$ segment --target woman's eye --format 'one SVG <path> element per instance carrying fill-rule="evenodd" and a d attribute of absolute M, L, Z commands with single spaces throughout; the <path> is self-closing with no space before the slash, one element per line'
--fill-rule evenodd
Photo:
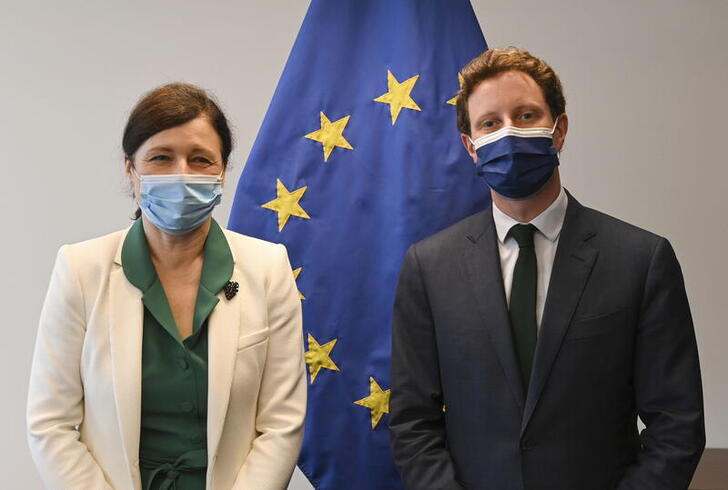
<path fill-rule="evenodd" d="M 151 161 L 158 160 L 168 160 L 169 158 L 169 156 L 165 155 L 155 155 L 148 159 Z"/>
<path fill-rule="evenodd" d="M 214 163 L 214 162 L 209 159 L 205 157 L 200 157 L 202 156 L 198 157 L 195 157 L 193 160 L 197 162 L 204 163 L 210 165 Z"/>
<path fill-rule="evenodd" d="M 486 121 L 483 123 L 483 127 L 487 128 L 491 128 L 495 126 L 496 122 L 494 121 Z"/>
<path fill-rule="evenodd" d="M 521 115 L 521 117 L 522 119 L 527 120 L 533 119 L 534 115 L 531 113 L 525 113 Z"/>

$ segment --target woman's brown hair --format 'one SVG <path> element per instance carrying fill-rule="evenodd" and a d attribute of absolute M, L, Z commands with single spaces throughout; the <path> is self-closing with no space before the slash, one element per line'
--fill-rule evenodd
<path fill-rule="evenodd" d="M 223 167 L 226 168 L 233 144 L 232 135 L 226 117 L 211 95 L 201 88 L 191 84 L 183 83 L 172 83 L 157 88 L 144 95 L 132 110 L 123 133 L 122 146 L 125 158 L 132 163 L 136 152 L 143 143 L 156 133 L 184 124 L 199 117 L 207 117 L 223 143 L 221 149 Z M 142 213 L 137 208 L 134 219 L 138 219 Z"/>

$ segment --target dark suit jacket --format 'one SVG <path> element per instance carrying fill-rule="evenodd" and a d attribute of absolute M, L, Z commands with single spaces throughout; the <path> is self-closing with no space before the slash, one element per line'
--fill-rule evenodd
<path fill-rule="evenodd" d="M 658 490 L 687 489 L 705 442 L 701 382 L 696 341 L 680 267 L 668 240 L 585 207 L 570 196 L 554 262 L 528 390 L 524 390 L 513 345 L 501 274 L 496 232 L 490 207 L 411 247 L 402 266 L 394 312 L 390 415 L 391 438 L 394 456 L 406 487 L 417 490 L 461 489 L 496 490 Z M 638 414 L 648 429 L 637 433 Z"/>

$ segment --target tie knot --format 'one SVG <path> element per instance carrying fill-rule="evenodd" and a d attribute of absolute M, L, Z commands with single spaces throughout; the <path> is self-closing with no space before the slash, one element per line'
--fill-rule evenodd
<path fill-rule="evenodd" d="M 509 230 L 508 235 L 512 236 L 517 242 L 520 248 L 534 247 L 533 236 L 536 229 L 534 225 L 530 224 L 516 224 Z"/>

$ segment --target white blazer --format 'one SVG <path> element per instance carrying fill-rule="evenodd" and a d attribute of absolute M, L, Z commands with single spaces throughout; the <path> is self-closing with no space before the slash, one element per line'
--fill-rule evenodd
<path fill-rule="evenodd" d="M 31 452 L 46 487 L 65 490 L 140 489 L 139 451 L 141 404 L 141 362 L 143 317 L 142 292 L 128 282 L 121 266 L 121 249 L 128 229 L 88 241 L 60 247 L 40 321 L 31 373 L 27 411 L 28 436 Z M 231 280 L 239 283 L 239 293 L 229 301 L 221 291 L 219 301 L 209 318 L 208 348 L 207 489 L 279 490 L 285 488 L 293 471 L 302 441 L 306 402 L 306 394 L 300 302 L 285 247 L 224 230 L 235 264 Z"/>

